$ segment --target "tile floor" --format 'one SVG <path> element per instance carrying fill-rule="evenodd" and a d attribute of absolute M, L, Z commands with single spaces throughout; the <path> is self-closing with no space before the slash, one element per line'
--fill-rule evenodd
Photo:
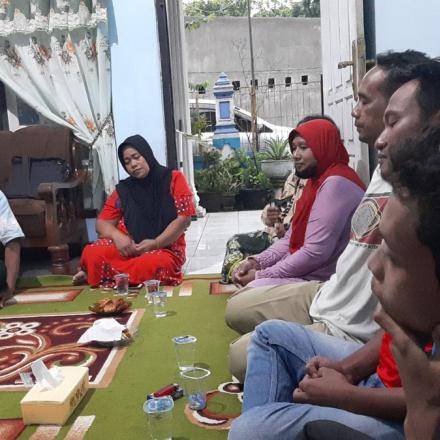
<path fill-rule="evenodd" d="M 186 234 L 187 250 L 187 261 L 184 267 L 185 274 L 197 274 L 220 273 L 221 267 L 225 252 L 225 246 L 227 241 L 233 234 L 254 231 L 262 228 L 262 223 L 260 217 L 261 210 L 255 211 L 238 211 L 219 213 L 208 213 L 204 218 L 200 218 L 192 222 Z M 50 261 L 49 257 L 34 259 L 22 259 L 21 276 L 30 277 L 49 273 Z M 71 269 L 77 268 L 79 259 L 77 256 L 71 262 Z"/>
<path fill-rule="evenodd" d="M 231 236 L 237 233 L 250 232 L 258 229 L 262 229 L 262 223 L 260 217 L 260 211 L 232 211 L 234 212 L 209 213 L 204 217 L 192 222 L 186 234 L 187 248 L 187 261 L 184 268 L 185 274 L 196 274 L 219 273 L 224 258 L 226 242 Z"/>

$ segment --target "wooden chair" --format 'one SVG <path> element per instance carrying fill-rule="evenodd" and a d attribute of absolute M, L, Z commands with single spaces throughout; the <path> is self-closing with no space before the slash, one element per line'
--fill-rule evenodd
<path fill-rule="evenodd" d="M 0 130 L 0 188 L 7 196 L 11 207 L 25 235 L 22 244 L 23 248 L 47 248 L 51 256 L 53 273 L 69 273 L 69 244 L 75 243 L 84 244 L 87 240 L 87 230 L 85 225 L 82 189 L 86 173 L 81 167 L 82 160 L 88 157 L 88 149 L 74 140 L 71 130 L 67 128 L 52 128 L 41 126 L 34 126 L 20 129 L 14 132 Z M 71 173 L 65 173 L 65 178 L 48 181 L 35 182 L 31 177 L 33 164 L 38 163 L 50 166 L 55 162 Z M 23 168 L 17 172 L 17 164 Z"/>

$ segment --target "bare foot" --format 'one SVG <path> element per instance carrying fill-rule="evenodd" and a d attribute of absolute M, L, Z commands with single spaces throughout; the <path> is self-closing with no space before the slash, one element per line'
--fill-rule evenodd
<path fill-rule="evenodd" d="M 13 298 L 14 294 L 14 291 L 8 288 L 6 288 L 1 292 L 0 293 L 0 309 L 7 305 L 13 304 L 15 302 L 11 302 Z"/>
<path fill-rule="evenodd" d="M 77 285 L 86 284 L 87 280 L 87 273 L 84 271 L 80 269 L 72 278 L 72 283 L 73 285 Z"/>

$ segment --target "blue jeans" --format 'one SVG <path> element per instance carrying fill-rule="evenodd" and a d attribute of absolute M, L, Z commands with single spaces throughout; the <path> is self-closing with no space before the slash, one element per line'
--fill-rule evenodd
<path fill-rule="evenodd" d="M 322 419 L 336 421 L 378 439 L 403 439 L 403 424 L 361 415 L 340 409 L 307 404 L 293 404 L 292 393 L 303 376 L 305 364 L 314 356 L 318 355 L 340 360 L 361 348 L 360 344 L 345 341 L 338 338 L 308 330 L 301 325 L 277 320 L 271 320 L 257 326 L 248 349 L 248 364 L 244 389 L 243 414 L 233 422 L 228 439 L 232 440 L 261 439 L 291 440 L 301 433 L 305 424 L 310 421 Z M 384 386 L 375 373 L 358 385 L 375 388 Z"/>

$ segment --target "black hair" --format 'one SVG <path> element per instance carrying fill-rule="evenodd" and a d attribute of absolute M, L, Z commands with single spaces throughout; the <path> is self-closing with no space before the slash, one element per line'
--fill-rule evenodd
<path fill-rule="evenodd" d="M 429 63 L 432 59 L 424 53 L 413 50 L 407 50 L 403 52 L 396 52 L 390 51 L 376 55 L 376 66 L 383 70 L 386 74 L 384 83 L 382 87 L 385 97 L 389 99 L 396 90 L 405 83 L 415 78 L 413 68 L 419 64 Z"/>
<path fill-rule="evenodd" d="M 319 119 L 323 119 L 328 121 L 334 125 L 337 126 L 333 119 L 330 116 L 322 114 L 311 114 L 304 117 L 300 120 L 298 122 L 296 126 L 297 127 L 302 124 L 310 121 Z"/>
<path fill-rule="evenodd" d="M 430 249 L 434 259 L 437 280 L 440 282 L 440 165 L 440 128 L 427 128 L 420 135 L 405 140 L 396 146 L 391 152 L 390 157 L 393 169 L 390 180 L 397 195 L 405 194 L 405 190 L 409 192 L 409 197 L 415 201 L 417 206 L 419 224 L 417 228 L 417 234 L 420 241 Z"/>
<path fill-rule="evenodd" d="M 432 61 L 414 66 L 412 70 L 414 77 L 419 83 L 419 84 L 416 94 L 416 98 L 425 119 L 429 119 L 430 118 L 440 111 L 440 60 L 433 60 Z"/>

